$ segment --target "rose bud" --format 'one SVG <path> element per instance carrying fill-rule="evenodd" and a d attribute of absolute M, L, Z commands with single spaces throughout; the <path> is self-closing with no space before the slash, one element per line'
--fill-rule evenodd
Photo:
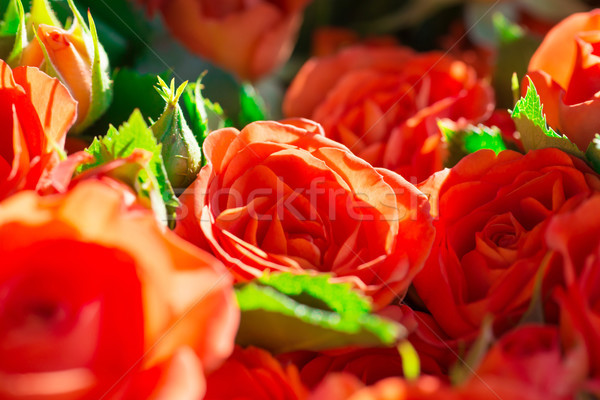
<path fill-rule="evenodd" d="M 78 117 L 73 131 L 78 132 L 83 130 L 94 122 L 108 107 L 112 99 L 112 90 L 109 75 L 109 67 L 107 55 L 98 40 L 93 20 L 89 14 L 90 28 L 85 22 L 76 9 L 71 6 L 75 15 L 75 19 L 70 29 L 66 30 L 59 26 L 51 25 L 33 20 L 33 28 L 35 32 L 35 37 L 23 51 L 19 64 L 38 67 L 50 75 L 57 76 L 78 102 Z"/>
<path fill-rule="evenodd" d="M 191 130 L 187 124 L 181 108 L 177 103 L 188 82 L 183 83 L 175 92 L 173 81 L 170 88 L 159 77 L 159 86 L 157 90 L 167 103 L 166 107 L 159 119 L 151 127 L 158 142 L 162 144 L 162 155 L 169 180 L 174 188 L 185 188 L 193 182 L 200 170 L 202 157 L 200 147 Z"/>

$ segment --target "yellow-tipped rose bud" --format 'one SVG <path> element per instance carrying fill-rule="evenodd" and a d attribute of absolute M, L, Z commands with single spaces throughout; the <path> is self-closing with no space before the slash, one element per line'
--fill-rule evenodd
<path fill-rule="evenodd" d="M 78 116 L 73 131 L 81 131 L 92 124 L 108 107 L 112 99 L 112 86 L 109 77 L 109 70 L 108 59 L 98 39 L 93 20 L 88 13 L 89 27 L 73 4 L 72 0 L 68 1 L 75 18 L 69 29 L 63 29 L 46 2 L 41 0 L 34 0 L 30 17 L 28 18 L 30 40 L 17 59 L 19 65 L 35 66 L 47 73 L 60 79 L 78 103 Z"/>
<path fill-rule="evenodd" d="M 74 98 L 78 101 L 78 115 L 77 124 L 81 123 L 88 114 L 91 99 L 92 83 L 92 61 L 84 42 L 70 31 L 65 30 L 61 28 L 40 24 L 37 30 L 37 40 L 33 40 L 25 50 L 21 63 L 34 66 L 41 67 L 44 61 L 44 54 L 43 45 L 54 70 L 60 79 L 69 89 Z"/>

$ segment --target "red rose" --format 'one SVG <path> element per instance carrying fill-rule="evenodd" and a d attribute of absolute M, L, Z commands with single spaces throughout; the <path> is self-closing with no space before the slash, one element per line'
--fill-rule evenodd
<path fill-rule="evenodd" d="M 562 281 L 562 268 L 559 263 L 547 258 L 548 250 L 544 237 L 548 225 L 554 215 L 565 212 L 600 188 L 600 179 L 584 162 L 557 149 L 550 148 L 530 152 L 525 155 L 510 151 L 505 151 L 496 156 L 493 151 L 485 150 L 467 156 L 453 168 L 435 174 L 420 186 L 423 192 L 430 195 L 436 230 L 434 246 L 424 268 L 413 280 L 417 294 L 433 319 L 430 324 L 422 324 L 419 329 L 436 332 L 440 349 L 447 352 L 452 347 L 456 353 L 459 340 L 469 344 L 478 334 L 483 320 L 487 314 L 493 315 L 496 332 L 500 333 L 516 325 L 529 306 L 540 267 L 544 278 L 542 300 L 547 299 L 555 285 Z M 545 305 L 547 321 L 556 321 L 557 308 L 547 301 Z"/>
<path fill-rule="evenodd" d="M 600 72 L 600 9 L 585 13 L 573 14 L 555 26 L 546 36 L 544 40 L 531 59 L 528 69 L 528 77 L 531 78 L 540 96 L 549 125 L 558 130 L 576 144 L 584 152 L 596 133 L 600 132 L 600 101 L 598 97 L 600 90 L 600 83 L 597 77 Z M 527 86 L 527 78 L 525 78 L 523 91 Z"/>
<path fill-rule="evenodd" d="M 310 400 L 429 400 L 457 400 L 461 399 L 447 386 L 435 377 L 428 376 L 424 376 L 415 381 L 407 381 L 401 378 L 387 378 L 371 386 L 364 386 L 357 378 L 352 375 L 346 374 L 330 374 L 308 399 Z"/>
<path fill-rule="evenodd" d="M 79 184 L 67 194 L 39 197 L 32 192 L 22 192 L 0 203 L 0 290 L 2 301 L 0 312 L 0 398 L 5 399 L 97 399 L 105 394 L 113 398 L 135 398 L 136 393 L 126 394 L 128 389 L 146 386 L 148 390 L 156 390 L 151 384 L 161 379 L 139 381 L 139 375 L 160 365 L 177 364 L 184 347 L 192 348 L 201 366 L 195 379 L 201 383 L 204 372 L 214 370 L 231 352 L 239 316 L 228 273 L 217 260 L 161 228 L 148 210 L 128 210 L 127 195 L 101 183 L 89 181 Z"/>
<path fill-rule="evenodd" d="M 558 255 L 564 264 L 567 287 L 559 290 L 558 297 L 562 312 L 561 318 L 562 332 L 568 344 L 573 347 L 582 339 L 586 345 L 590 367 L 590 374 L 596 384 L 600 383 L 600 246 L 600 216 L 597 211 L 600 204 L 600 195 L 595 195 L 572 211 L 556 217 L 549 225 L 546 236 L 550 249 Z M 595 392 L 600 395 L 600 388 Z"/>
<path fill-rule="evenodd" d="M 378 306 L 383 306 L 396 296 L 402 294 L 428 254 L 433 233 L 425 197 L 401 177 L 387 170 L 377 169 L 355 156 L 343 146 L 323 136 L 319 125 L 307 120 L 295 120 L 284 123 L 258 122 L 248 125 L 240 132 L 234 129 L 223 129 L 210 134 L 203 145 L 208 162 L 195 182 L 181 198 L 187 207 L 187 213 L 176 229 L 185 238 L 197 244 L 209 247 L 230 269 L 238 281 L 248 280 L 261 275 L 264 270 L 301 272 L 307 270 L 330 272 L 337 276 L 350 278 L 375 299 Z"/>
<path fill-rule="evenodd" d="M 548 399 L 561 400 L 573 399 L 575 395 L 582 386 L 586 370 L 586 355 L 582 348 L 565 353 L 562 348 L 557 326 L 525 325 L 505 334 L 488 352 L 469 380 L 457 391 L 464 392 L 470 399 L 487 398 L 499 398 L 529 400 L 544 400 Z"/>
<path fill-rule="evenodd" d="M 148 5 L 150 11 L 158 8 L 171 32 L 191 51 L 238 75 L 242 79 L 255 80 L 266 75 L 287 60 L 293 48 L 294 40 L 301 23 L 303 9 L 311 0 L 260 0 L 251 2 L 234 0 L 138 0 Z"/>
<path fill-rule="evenodd" d="M 437 52 L 418 54 L 407 48 L 398 46 L 373 46 L 359 45 L 345 49 L 334 55 L 309 60 L 302 68 L 292 83 L 285 97 L 283 107 L 286 116 L 311 118 L 323 125 L 326 136 L 342 143 L 357 155 L 373 165 L 390 169 L 409 179 L 420 181 L 443 168 L 444 148 L 441 134 L 437 126 L 437 119 L 442 118 L 457 120 L 463 118 L 471 122 L 480 122 L 486 119 L 494 108 L 493 93 L 489 85 L 479 80 L 474 70 L 462 62 Z"/>
<path fill-rule="evenodd" d="M 63 148 L 67 132 L 76 119 L 76 103 L 67 90 L 57 79 L 51 78 L 36 68 L 20 67 L 12 71 L 4 61 L 0 60 L 0 111 L 3 123 L 3 133 L 0 137 L 0 200 L 20 190 L 43 188 L 47 183 L 47 174 L 58 161 L 58 152 Z"/>
<path fill-rule="evenodd" d="M 258 348 L 250 347 L 246 349 L 236 347 L 233 354 L 222 366 L 207 377 L 207 391 L 205 400 L 240 399 L 252 399 L 261 400 L 265 399 L 280 400 L 295 400 L 306 399 L 307 391 L 301 382 L 296 368 L 291 365 L 284 367 L 266 351 Z"/>

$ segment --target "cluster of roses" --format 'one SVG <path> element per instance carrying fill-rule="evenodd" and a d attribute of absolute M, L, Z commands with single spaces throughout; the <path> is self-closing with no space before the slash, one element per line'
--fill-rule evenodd
<path fill-rule="evenodd" d="M 600 302 L 600 176 L 583 160 L 553 147 L 526 152 L 481 150 L 466 156 L 451 169 L 442 169 L 446 150 L 436 121 L 445 117 L 460 124 L 484 122 L 494 114 L 494 93 L 468 64 L 440 53 L 419 54 L 399 46 L 374 43 L 352 46 L 307 62 L 290 87 L 282 107 L 289 120 L 253 122 L 239 131 L 231 127 L 212 132 L 202 145 L 207 164 L 182 195 L 175 232 L 169 230 L 106 165 L 72 177 L 83 154 L 62 155 L 67 132 L 77 119 L 77 103 L 64 85 L 34 67 L 11 67 L 0 61 L 0 111 L 5 125 L 0 144 L 0 399 L 372 399 L 569 399 L 580 393 L 600 394 Z M 407 327 L 424 375 L 415 379 L 403 378 L 403 361 L 396 348 L 344 348 L 321 352 L 301 351 L 276 355 L 255 347 L 243 348 L 234 344 L 240 316 L 232 285 L 259 277 L 267 271 L 327 272 L 372 298 L 376 312 Z M 540 93 L 550 123 L 584 150 L 597 130 L 600 12 L 574 15 L 552 30 L 532 60 L 530 76 Z M 264 73 L 280 55 L 255 49 L 247 76 Z M 289 1 L 276 9 L 289 14 L 279 28 L 286 33 L 299 24 L 297 14 L 305 1 Z M 281 49 L 288 35 L 272 30 L 276 46 L 264 37 L 261 42 Z M 214 19 L 228 12 L 211 3 L 215 8 L 197 6 Z M 158 2 L 166 16 L 180 2 Z M 271 12 L 275 2 L 265 2 L 257 12 Z M 557 48 L 566 53 L 557 63 Z M 226 45 L 214 46 L 230 54 Z"/>

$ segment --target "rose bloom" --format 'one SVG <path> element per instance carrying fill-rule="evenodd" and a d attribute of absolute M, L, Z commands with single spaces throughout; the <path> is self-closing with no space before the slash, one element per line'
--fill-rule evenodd
<path fill-rule="evenodd" d="M 383 306 L 405 290 L 429 252 L 433 233 L 426 197 L 400 176 L 390 171 L 375 168 L 354 155 L 342 145 L 324 137 L 320 125 L 308 120 L 290 120 L 282 123 L 268 121 L 251 123 L 240 132 L 231 128 L 219 130 L 209 135 L 204 143 L 204 153 L 208 161 L 196 180 L 181 197 L 185 212 L 176 229 L 179 234 L 194 243 L 208 248 L 228 266 L 238 281 L 245 281 L 262 275 L 264 270 L 302 272 L 309 270 L 327 272 L 350 279 L 374 299 L 378 306 Z"/>
<path fill-rule="evenodd" d="M 504 335 L 492 346 L 472 375 L 458 390 L 471 398 L 494 398 L 532 400 L 565 400 L 575 398 L 575 394 L 582 388 L 586 373 L 586 350 L 581 346 L 565 352 L 562 346 L 558 327 L 546 325 L 523 325 Z"/>
<path fill-rule="evenodd" d="M 305 399 L 308 393 L 306 389 L 301 383 L 297 369 L 292 365 L 284 367 L 267 351 L 254 347 L 242 348 L 237 346 L 228 360 L 218 369 L 207 376 L 207 390 L 205 400 L 239 399 L 274 400 L 294 400 Z"/>
<path fill-rule="evenodd" d="M 401 378 L 389 378 L 382 380 L 371 386 L 365 386 L 355 376 L 348 374 L 331 374 L 318 386 L 308 399 L 313 400 L 434 400 L 457 400 L 462 399 L 446 385 L 437 378 L 430 376 L 423 376 L 414 381 L 408 381 Z M 482 398 L 487 400 L 487 396 Z"/>
<path fill-rule="evenodd" d="M 546 236 L 551 250 L 557 253 L 564 262 L 567 287 L 559 292 L 558 297 L 562 312 L 561 325 L 564 338 L 570 346 L 575 346 L 581 339 L 585 343 L 589 357 L 590 369 L 590 375 L 596 386 L 595 393 L 600 395 L 600 252 L 600 216 L 597 211 L 600 204 L 600 195 L 595 195 L 570 212 L 556 217 L 550 224 Z"/>
<path fill-rule="evenodd" d="M 419 307 L 431 314 L 431 318 L 422 320 L 418 330 L 426 331 L 420 336 L 441 351 L 458 353 L 457 349 L 471 343 L 478 334 L 486 315 L 492 315 L 496 333 L 500 334 L 517 324 L 530 305 L 536 282 L 542 279 L 543 284 L 541 298 L 544 302 L 546 321 L 557 321 L 557 310 L 553 302 L 545 300 L 550 296 L 554 286 L 563 282 L 561 262 L 547 257 L 548 249 L 544 239 L 545 232 L 553 216 L 568 211 L 580 201 L 600 189 L 600 179 L 584 162 L 557 149 L 550 148 L 528 152 L 525 156 L 512 151 L 505 151 L 497 155 L 492 150 L 483 150 L 463 158 L 454 168 L 440 171 L 418 187 L 430 196 L 436 229 L 436 236 L 431 253 L 423 269 L 415 278 L 413 283 L 420 302 Z"/>
<path fill-rule="evenodd" d="M 168 375 L 186 365 L 195 366 L 193 381 L 202 383 L 204 373 L 213 370 L 231 353 L 239 317 L 228 273 L 216 259 L 159 227 L 151 213 L 129 202 L 132 194 L 117 190 L 97 181 L 87 181 L 79 184 L 66 194 L 41 197 L 30 191 L 17 194 L 0 204 L 0 291 L 2 298 L 0 313 L 0 398 L 5 399 L 97 399 L 106 394 L 111 399 L 147 398 L 145 394 L 161 391 L 170 380 Z M 195 387 L 196 393 L 203 393 L 203 387 Z"/>
<path fill-rule="evenodd" d="M 518 400 L 561 400 L 572 399 L 582 386 L 586 368 L 586 355 L 583 347 L 564 353 L 561 344 L 558 326 L 529 325 L 520 327 L 500 338 L 485 355 L 482 361 L 469 375 L 465 382 L 451 386 L 436 377 L 424 375 L 414 381 L 407 381 L 398 377 L 386 378 L 370 386 L 366 386 L 354 376 L 347 374 L 329 374 L 314 391 L 309 400 L 341 400 L 430 399 L 477 400 L 507 399 Z"/>
<path fill-rule="evenodd" d="M 437 52 L 419 54 L 406 47 L 357 45 L 342 50 L 334 55 L 310 59 L 299 72 L 286 93 L 283 105 L 284 114 L 289 117 L 303 117 L 310 118 L 323 125 L 326 136 L 345 145 L 358 156 L 375 166 L 391 169 L 410 180 L 421 181 L 433 173 L 443 168 L 444 150 L 441 133 L 437 125 L 438 118 L 464 119 L 472 123 L 480 122 L 488 118 L 494 108 L 493 92 L 489 85 L 478 79 L 474 69 L 462 62 Z"/>
<path fill-rule="evenodd" d="M 48 183 L 48 174 L 59 160 L 58 151 L 63 148 L 67 131 L 76 119 L 76 103 L 67 90 L 57 79 L 51 78 L 36 68 L 20 67 L 12 71 L 4 61 L 0 60 L 0 73 L 2 77 L 0 85 L 0 111 L 5 133 L 0 138 L 0 200 L 20 190 L 31 189 L 42 190 Z"/>
<path fill-rule="evenodd" d="M 184 44 L 189 50 L 206 58 L 221 67 L 232 72 L 242 79 L 256 80 L 268 74 L 288 59 L 292 51 L 296 35 L 302 21 L 302 12 L 310 0 L 258 0 L 250 1 L 228 0 L 138 0 L 152 12 L 158 8 L 172 34 Z"/>
<path fill-rule="evenodd" d="M 600 9 L 589 12 L 573 14 L 555 26 L 547 35 L 531 59 L 528 69 L 528 73 L 523 82 L 523 93 L 528 85 L 527 77 L 531 78 L 540 96 L 549 125 L 564 134 L 584 152 L 596 133 L 600 132 L 600 82 L 597 77 L 600 72 Z"/>

